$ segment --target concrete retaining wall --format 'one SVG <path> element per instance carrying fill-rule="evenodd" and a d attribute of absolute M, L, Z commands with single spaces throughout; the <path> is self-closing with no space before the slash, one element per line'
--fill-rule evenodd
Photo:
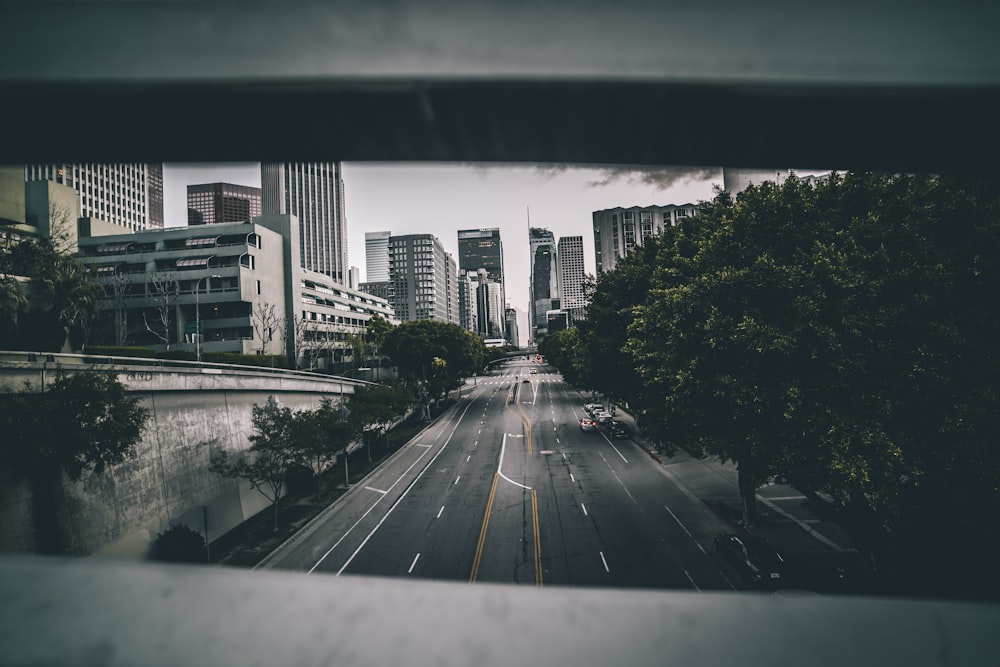
<path fill-rule="evenodd" d="M 253 405 L 263 405 L 274 394 L 281 405 L 295 410 L 316 408 L 324 395 L 339 401 L 341 384 L 326 378 L 302 379 L 267 376 L 248 377 L 169 371 L 152 373 L 147 369 L 118 369 L 119 376 L 150 411 L 150 420 L 134 459 L 108 469 L 101 475 L 86 474 L 78 483 L 65 482 L 66 508 L 62 522 L 72 553 L 83 555 L 95 554 L 142 558 L 158 533 L 172 524 L 184 523 L 214 540 L 270 505 L 266 499 L 244 481 L 225 479 L 208 470 L 212 454 L 219 450 L 238 451 L 248 449 Z M 26 552 L 34 549 L 31 484 L 0 470 L 0 552 Z M 344 393 L 353 392 L 353 385 L 344 383 Z M 155 385 L 155 390 L 142 391 L 142 385 Z M 255 390 L 246 388 L 253 384 L 264 386 Z"/>

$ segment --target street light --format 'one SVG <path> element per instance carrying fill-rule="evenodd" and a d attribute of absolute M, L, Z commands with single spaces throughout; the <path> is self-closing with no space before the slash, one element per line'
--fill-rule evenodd
<path fill-rule="evenodd" d="M 219 279 L 223 276 L 216 274 L 209 276 L 204 276 L 196 280 L 196 287 L 195 291 L 196 301 L 196 325 L 195 329 L 196 343 L 196 359 L 199 364 L 201 361 L 201 338 L 200 315 L 200 303 L 199 299 L 200 293 L 200 283 L 207 278 Z"/>

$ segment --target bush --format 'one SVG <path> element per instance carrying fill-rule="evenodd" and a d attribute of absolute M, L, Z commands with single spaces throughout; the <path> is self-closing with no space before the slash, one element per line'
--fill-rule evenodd
<path fill-rule="evenodd" d="M 158 534 L 153 546 L 151 556 L 153 560 L 165 562 L 198 563 L 206 562 L 206 545 L 203 536 L 198 532 L 183 524 L 176 524 Z"/>

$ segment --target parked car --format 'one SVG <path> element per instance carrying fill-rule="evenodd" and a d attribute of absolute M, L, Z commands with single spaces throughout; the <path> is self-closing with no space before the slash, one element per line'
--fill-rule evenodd
<path fill-rule="evenodd" d="M 595 412 L 601 409 L 601 404 L 595 403 L 589 403 L 584 405 L 583 409 L 589 416 L 593 416 Z"/>
<path fill-rule="evenodd" d="M 592 419 L 586 417 L 580 420 L 580 427 L 582 431 L 593 431 L 597 429 L 597 423 Z"/>
<path fill-rule="evenodd" d="M 735 568 L 747 584 L 769 587 L 779 587 L 782 583 L 784 561 L 779 553 L 763 538 L 750 535 L 729 533 L 716 536 L 715 541 L 716 551 L 722 558 Z"/>
<path fill-rule="evenodd" d="M 599 424 L 603 426 L 609 425 L 614 420 L 611 414 L 607 412 L 602 410 L 594 414 L 593 417 L 597 422 Z"/>
<path fill-rule="evenodd" d="M 630 434 L 629 430 L 626 424 L 619 420 L 612 420 L 610 424 L 610 430 L 613 436 L 618 437 L 628 437 Z"/>

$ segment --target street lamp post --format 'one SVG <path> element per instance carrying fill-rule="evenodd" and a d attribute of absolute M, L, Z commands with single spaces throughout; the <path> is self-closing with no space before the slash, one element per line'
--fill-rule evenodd
<path fill-rule="evenodd" d="M 215 274 L 209 276 L 204 276 L 196 280 L 196 287 L 195 291 L 196 301 L 196 324 L 195 328 L 196 346 L 196 359 L 199 364 L 201 361 L 201 337 L 200 314 L 200 283 L 207 278 L 217 279 L 221 279 L 222 276 Z"/>

